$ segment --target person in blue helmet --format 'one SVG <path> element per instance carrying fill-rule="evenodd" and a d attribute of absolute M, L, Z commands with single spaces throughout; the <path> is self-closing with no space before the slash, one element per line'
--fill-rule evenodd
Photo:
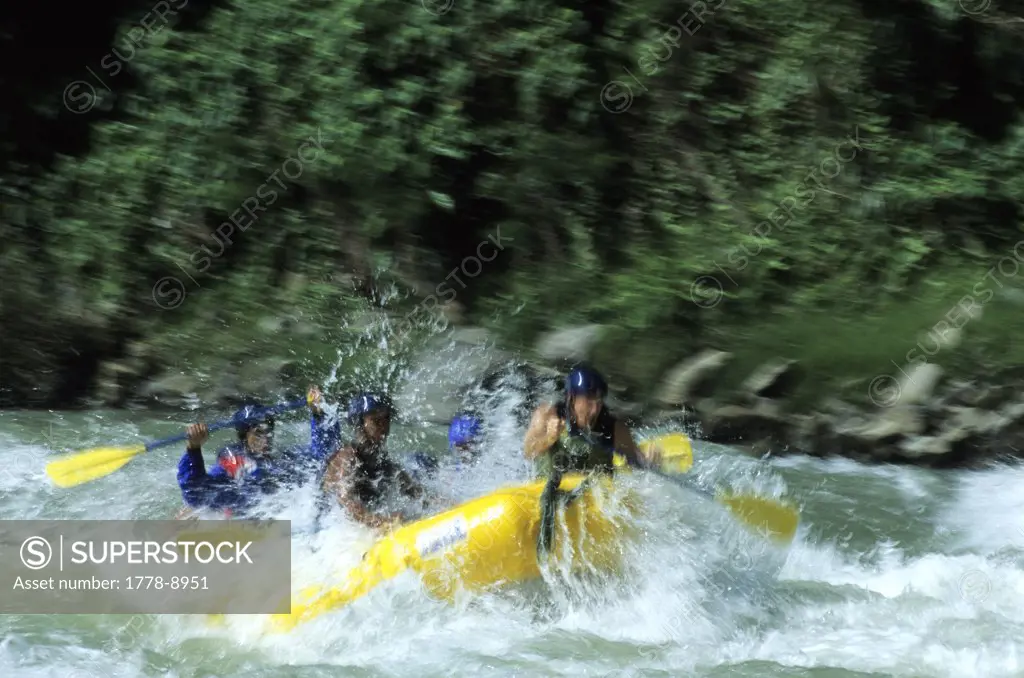
<path fill-rule="evenodd" d="M 480 441 L 482 422 L 474 413 L 465 412 L 456 415 L 451 421 L 448 434 L 449 450 L 453 453 L 458 466 L 474 464 L 480 456 Z"/>
<path fill-rule="evenodd" d="M 610 475 L 614 473 L 614 453 L 622 454 L 629 464 L 642 468 L 656 465 L 660 460 L 657 451 L 651 459 L 642 453 L 624 422 L 611 413 L 604 402 L 608 389 L 604 378 L 595 370 L 586 366 L 577 366 L 570 371 L 565 380 L 564 398 L 560 402 L 539 406 L 533 414 L 524 442 L 524 456 L 535 463 L 538 475 L 547 476 L 554 472 L 597 472 Z"/>
<path fill-rule="evenodd" d="M 450 423 L 448 433 L 448 449 L 453 455 L 456 469 L 461 469 L 475 463 L 479 457 L 480 451 L 480 438 L 482 422 L 478 416 L 469 412 L 462 412 L 454 416 Z M 420 452 L 413 455 L 414 472 L 417 477 L 430 476 L 436 473 L 439 467 L 438 462 L 435 458 L 425 453 Z"/>
<path fill-rule="evenodd" d="M 402 520 L 401 512 L 387 511 L 384 501 L 392 488 L 408 498 L 418 499 L 423 496 L 423 489 L 389 455 L 386 448 L 394 408 L 387 398 L 371 393 L 363 392 L 351 398 L 348 409 L 348 421 L 354 427 L 355 437 L 331 454 L 327 461 L 321 484 L 323 497 L 331 497 L 357 521 L 371 528 L 386 528 Z M 321 513 L 329 507 L 329 503 L 321 503 Z"/>
<path fill-rule="evenodd" d="M 297 483 L 313 474 L 337 445 L 340 437 L 340 425 L 336 422 L 329 422 L 324 414 L 322 394 L 316 386 L 311 386 L 307 394 L 311 415 L 311 441 L 308 449 L 288 450 L 281 454 L 275 454 L 273 448 L 274 419 L 270 416 L 260 416 L 261 406 L 253 401 L 247 402 L 234 416 L 238 441 L 220 449 L 211 468 L 207 471 L 201 447 L 209 436 L 208 427 L 200 422 L 187 427 L 187 450 L 178 462 L 177 479 L 187 509 L 178 517 L 185 517 L 198 509 L 221 510 L 228 517 L 244 515 L 261 498 L 287 485 Z"/>

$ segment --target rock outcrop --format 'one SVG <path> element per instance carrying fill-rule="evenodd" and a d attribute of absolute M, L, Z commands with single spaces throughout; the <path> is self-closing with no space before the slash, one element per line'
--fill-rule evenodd
<path fill-rule="evenodd" d="M 731 357 L 730 353 L 714 350 L 706 350 L 681 363 L 668 372 L 655 398 L 660 405 L 669 406 L 694 407 L 699 399 L 711 396 L 714 390 L 714 383 L 716 378 Z"/>
<path fill-rule="evenodd" d="M 869 386 L 867 396 L 872 405 L 864 408 L 830 397 L 811 412 L 792 412 L 786 399 L 800 374 L 799 366 L 792 361 L 773 360 L 756 369 L 729 401 L 702 400 L 698 409 L 700 428 L 698 437 L 714 442 L 735 445 L 759 455 L 808 454 L 821 457 L 840 456 L 866 462 L 904 463 L 936 467 L 976 466 L 998 458 L 1024 455 L 1024 373 L 995 375 L 991 384 L 957 381 L 943 382 L 943 369 L 935 363 L 919 363 L 903 367 L 898 376 L 877 378 Z"/>
<path fill-rule="evenodd" d="M 601 325 L 592 324 L 565 328 L 552 331 L 542 336 L 537 344 L 536 352 L 542 360 L 552 363 L 590 361 L 592 351 L 601 337 L 605 328 Z"/>

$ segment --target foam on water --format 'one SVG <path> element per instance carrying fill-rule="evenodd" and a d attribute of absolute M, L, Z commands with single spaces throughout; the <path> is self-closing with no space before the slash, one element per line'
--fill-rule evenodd
<path fill-rule="evenodd" d="M 233 618 L 226 628 L 214 628 L 193 617 L 0 617 L 0 675 L 18 678 L 149 676 L 479 676 L 801 675 L 799 669 L 818 669 L 814 676 L 886 675 L 1002 678 L 1024 674 L 1024 492 L 1024 471 L 1010 467 L 952 474 L 893 466 L 870 467 L 844 460 L 797 458 L 763 461 L 742 457 L 720 447 L 697 445 L 694 476 L 710 485 L 794 498 L 806 519 L 790 549 L 780 551 L 741 529 L 720 507 L 666 481 L 636 474 L 625 482 L 644 498 L 643 536 L 630 549 L 626 573 L 594 583 L 549 576 L 545 581 L 488 595 L 459 597 L 453 605 L 431 599 L 414 575 L 399 577 L 345 608 L 279 636 L 263 636 L 261 616 Z M 0 514 L 5 518 L 169 518 L 181 506 L 173 472 L 180 450 L 148 452 L 111 477 L 69 490 L 51 488 L 41 468 L 54 451 L 173 434 L 183 422 L 154 419 L 151 415 L 0 413 Z M 337 514 L 321 534 L 302 534 L 312 524 L 314 494 L 308 485 L 268 502 L 267 512 L 293 521 L 293 590 L 348 570 L 372 542 L 372 533 Z M 487 400 L 496 408 L 487 418 L 488 447 L 477 465 L 460 475 L 445 466 L 432 485 L 444 508 L 527 477 L 522 455 L 521 394 L 511 389 Z M 401 399 L 404 423 L 394 431 L 392 448 L 400 459 L 415 450 L 444 448 L 444 427 L 416 417 L 417 411 L 450 412 L 460 403 L 442 402 L 424 385 L 437 384 L 456 401 L 453 373 L 480 363 L 479 355 L 402 369 L 422 386 L 408 387 Z M 284 441 L 303 442 L 309 426 L 300 417 L 279 427 Z M 47 443 L 50 423 L 61 443 Z"/>
<path fill-rule="evenodd" d="M 986 470 L 964 472 L 959 476 L 956 488 L 956 498 L 943 517 L 945 524 L 954 531 L 959 545 L 985 553 L 991 553 L 1006 549 L 1024 550 L 1024 468 L 1000 465 Z"/>

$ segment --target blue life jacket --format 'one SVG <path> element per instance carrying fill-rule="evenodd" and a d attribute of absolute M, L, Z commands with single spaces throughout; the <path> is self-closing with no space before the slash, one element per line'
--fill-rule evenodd
<path fill-rule="evenodd" d="M 314 416 L 311 420 L 311 440 L 308 448 L 288 450 L 270 457 L 257 458 L 246 455 L 244 443 L 239 442 L 223 447 L 218 451 L 215 464 L 207 471 L 201 451 L 186 451 L 178 463 L 177 478 L 183 499 L 189 507 L 222 510 L 229 515 L 243 514 L 264 496 L 275 492 L 282 486 L 299 482 L 304 478 L 317 473 L 329 454 L 335 450 L 340 436 L 339 422 L 326 422 Z"/>

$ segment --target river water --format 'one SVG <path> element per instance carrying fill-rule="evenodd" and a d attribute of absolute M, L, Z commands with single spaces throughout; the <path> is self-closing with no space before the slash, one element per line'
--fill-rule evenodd
<path fill-rule="evenodd" d="M 848 461 L 794 458 L 765 463 L 719 447 L 696 444 L 696 474 L 704 480 L 790 497 L 802 506 L 801 531 L 788 550 L 780 552 L 742 530 L 716 506 L 662 480 L 636 475 L 628 480 L 650 508 L 627 574 L 598 586 L 559 582 L 445 603 L 430 598 L 414 578 L 397 578 L 353 605 L 281 636 L 261 636 L 256 617 L 237 618 L 225 629 L 208 628 L 200 617 L 0 616 L 0 677 L 149 676 L 604 676 L 780 676 L 830 678 L 861 676 L 1024 677 L 1024 471 L 1011 467 L 969 472 L 942 472 L 890 466 L 870 467 Z M 182 414 L 91 412 L 0 412 L 0 515 L 5 519 L 166 519 L 180 508 L 174 470 L 180 449 L 153 450 L 106 479 L 68 490 L 50 486 L 42 466 L 54 452 L 169 435 L 182 430 Z M 444 487 L 454 502 L 523 478 L 525 467 L 518 455 L 520 432 L 510 417 L 497 429 L 479 470 Z M 357 558 L 371 541 L 367 531 L 341 520 L 320 536 L 298 535 L 293 540 L 293 577 L 298 579 Z M 398 452 L 443 446 L 442 427 L 409 423 L 395 431 L 391 447 Z M 301 528 L 312 516 L 312 489 L 299 488 L 266 509 Z M 284 439 L 301 442 L 309 425 L 297 415 L 281 426 Z"/>

